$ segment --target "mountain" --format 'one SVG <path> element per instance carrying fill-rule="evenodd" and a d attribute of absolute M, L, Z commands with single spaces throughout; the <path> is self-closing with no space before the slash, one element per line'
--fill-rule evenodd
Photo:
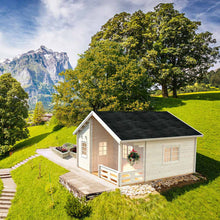
<path fill-rule="evenodd" d="M 30 109 L 34 108 L 37 101 L 42 101 L 45 108 L 51 108 L 52 95 L 55 91 L 53 86 L 59 82 L 59 81 L 63 81 L 63 77 L 60 76 L 59 73 L 68 69 L 72 69 L 67 54 L 64 52 L 59 53 L 46 48 L 45 46 L 41 46 L 38 50 L 32 50 L 16 57 L 11 60 L 7 59 L 0 63 L 0 75 L 7 73 L 11 73 L 14 78 L 21 83 L 22 86 L 29 95 L 29 103 Z"/>

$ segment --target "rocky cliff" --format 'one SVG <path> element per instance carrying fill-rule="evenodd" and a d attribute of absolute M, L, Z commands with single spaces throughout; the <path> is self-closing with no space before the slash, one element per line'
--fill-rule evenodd
<path fill-rule="evenodd" d="M 64 78 L 59 75 L 60 71 L 61 72 L 72 68 L 69 62 L 69 58 L 65 52 L 58 53 L 46 48 L 45 46 L 41 46 L 40 48 L 35 51 L 33 50 L 23 54 L 16 57 L 11 60 L 7 59 L 0 63 L 0 75 L 7 73 L 11 73 L 13 77 L 17 79 L 25 90 L 29 95 L 29 102 L 30 108 L 34 108 L 37 101 L 42 101 L 45 108 L 50 108 L 51 106 L 52 95 L 55 91 L 53 86 Z"/>

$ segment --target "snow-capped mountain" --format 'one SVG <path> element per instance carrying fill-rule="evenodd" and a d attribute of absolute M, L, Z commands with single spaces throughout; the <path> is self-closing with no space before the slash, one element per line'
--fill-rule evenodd
<path fill-rule="evenodd" d="M 22 86 L 29 95 L 29 105 L 33 109 L 37 101 L 42 101 L 46 109 L 51 103 L 52 95 L 55 91 L 53 87 L 58 82 L 63 80 L 63 77 L 60 76 L 59 73 L 68 69 L 72 69 L 67 54 L 64 52 L 59 53 L 46 48 L 45 46 L 41 46 L 38 50 L 32 50 L 16 57 L 11 60 L 10 59 L 6 59 L 0 63 L 0 75 L 7 73 L 11 73 L 14 78 L 21 83 Z"/>

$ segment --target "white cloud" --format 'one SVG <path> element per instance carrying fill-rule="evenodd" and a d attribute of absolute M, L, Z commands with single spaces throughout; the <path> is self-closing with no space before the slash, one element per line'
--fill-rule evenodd
<path fill-rule="evenodd" d="M 4 39 L 0 36 L 0 45 L 4 45 L 0 51 L 0 57 L 16 56 L 18 52 L 25 52 L 32 49 L 37 49 L 40 45 L 44 45 L 49 48 L 55 51 L 63 51 L 67 52 L 70 59 L 71 64 L 75 66 L 78 58 L 78 54 L 83 53 L 88 48 L 91 38 L 96 32 L 100 30 L 101 26 L 117 13 L 124 11 L 132 13 L 133 12 L 140 9 L 146 12 L 151 11 L 159 3 L 173 2 L 176 9 L 182 11 L 188 4 L 190 0 L 171 0 L 171 1 L 155 0 L 100 0 L 41 0 L 41 13 L 37 20 L 38 27 L 36 33 L 32 38 L 27 40 L 21 48 L 13 48 L 8 45 L 4 44 Z M 215 33 L 215 37 L 220 35 L 215 25 L 212 26 L 208 23 L 201 27 Z"/>

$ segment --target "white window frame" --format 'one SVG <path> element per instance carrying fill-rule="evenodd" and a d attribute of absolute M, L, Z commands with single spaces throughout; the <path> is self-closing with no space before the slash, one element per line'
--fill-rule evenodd
<path fill-rule="evenodd" d="M 170 146 L 170 145 L 168 146 L 164 146 L 163 149 L 163 164 L 167 164 L 179 162 L 180 154 L 180 146 L 178 145 L 174 145 Z M 165 153 L 166 149 L 170 149 L 170 159 L 169 161 L 165 161 L 166 158 L 164 157 L 166 156 Z M 173 151 L 176 147 L 178 150 L 177 159 L 175 160 L 173 160 Z"/>
<path fill-rule="evenodd" d="M 108 145 L 107 141 L 100 141 L 99 144 L 99 156 L 106 156 L 108 151 Z"/>
<path fill-rule="evenodd" d="M 130 145 L 123 144 L 122 149 L 123 150 L 122 153 L 122 157 L 123 159 L 127 159 L 127 158 L 129 154 L 134 148 L 134 146 L 130 144 Z"/>

